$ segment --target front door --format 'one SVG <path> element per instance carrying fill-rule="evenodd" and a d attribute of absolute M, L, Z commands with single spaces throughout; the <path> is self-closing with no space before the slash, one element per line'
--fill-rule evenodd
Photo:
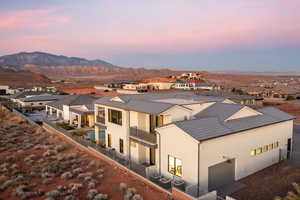
<path fill-rule="evenodd" d="M 150 165 L 155 165 L 155 149 L 154 148 L 150 148 Z"/>

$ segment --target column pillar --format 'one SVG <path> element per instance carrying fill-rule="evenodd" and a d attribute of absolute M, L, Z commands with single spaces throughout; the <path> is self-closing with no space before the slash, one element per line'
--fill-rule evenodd
<path fill-rule="evenodd" d="M 100 142 L 100 130 L 98 126 L 95 126 L 95 139 L 97 144 L 101 143 Z"/>
<path fill-rule="evenodd" d="M 82 118 L 81 115 L 78 115 L 78 128 L 81 128 L 81 122 Z"/>
<path fill-rule="evenodd" d="M 69 112 L 69 125 L 72 125 L 73 123 L 73 117 L 71 112 Z"/>

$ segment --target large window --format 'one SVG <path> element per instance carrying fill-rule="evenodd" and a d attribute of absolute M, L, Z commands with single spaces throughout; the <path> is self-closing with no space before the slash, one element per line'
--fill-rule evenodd
<path fill-rule="evenodd" d="M 123 139 L 119 139 L 119 151 L 120 153 L 124 153 L 124 146 Z"/>
<path fill-rule="evenodd" d="M 182 161 L 179 159 L 172 156 L 168 156 L 168 172 L 174 175 L 179 176 L 181 177 L 182 175 Z"/>
<path fill-rule="evenodd" d="M 117 125 L 122 125 L 122 112 L 120 111 L 109 109 L 108 110 L 108 121 L 112 123 L 119 124 Z"/>

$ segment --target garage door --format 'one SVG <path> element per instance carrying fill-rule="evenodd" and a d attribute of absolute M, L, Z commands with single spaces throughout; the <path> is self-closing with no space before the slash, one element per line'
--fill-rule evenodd
<path fill-rule="evenodd" d="M 209 179 L 208 184 L 209 191 L 215 190 L 223 186 L 233 183 L 235 180 L 235 159 L 232 159 L 209 167 L 208 172 L 209 170 L 208 179 Z"/>

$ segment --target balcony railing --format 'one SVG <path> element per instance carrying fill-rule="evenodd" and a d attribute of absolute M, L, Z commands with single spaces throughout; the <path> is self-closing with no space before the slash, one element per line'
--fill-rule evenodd
<path fill-rule="evenodd" d="M 157 146 L 157 141 L 156 134 L 154 133 L 149 133 L 145 131 L 141 130 L 140 130 L 136 127 L 131 127 L 130 130 L 130 138 L 136 142 L 141 144 L 147 146 L 154 148 L 158 147 Z"/>
<path fill-rule="evenodd" d="M 97 116 L 96 119 L 96 123 L 99 123 L 105 125 L 105 118 L 101 116 Z"/>

